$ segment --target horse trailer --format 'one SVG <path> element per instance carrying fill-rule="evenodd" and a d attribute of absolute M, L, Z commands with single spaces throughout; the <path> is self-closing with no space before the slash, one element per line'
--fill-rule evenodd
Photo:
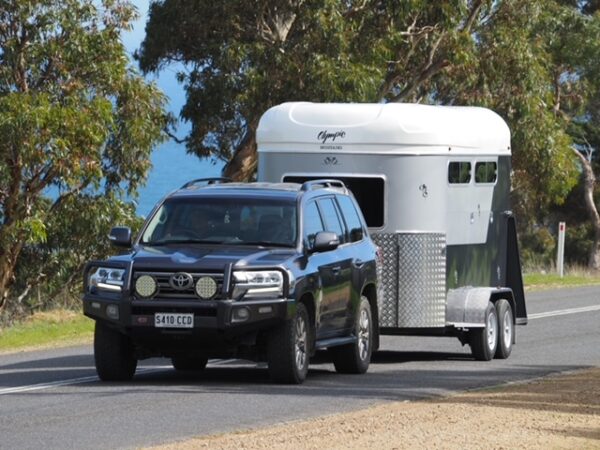
<path fill-rule="evenodd" d="M 508 358 L 515 340 L 515 325 L 526 325 L 527 316 L 515 224 L 509 201 L 511 169 L 510 131 L 503 119 L 488 109 L 475 107 L 433 106 L 414 104 L 326 104 L 292 102 L 275 106 L 263 114 L 257 130 L 258 181 L 279 182 L 300 182 L 325 178 L 343 181 L 356 197 L 369 228 L 369 233 L 380 249 L 379 279 L 377 309 L 374 316 L 379 334 L 458 337 L 463 344 L 469 344 L 475 359 Z"/>

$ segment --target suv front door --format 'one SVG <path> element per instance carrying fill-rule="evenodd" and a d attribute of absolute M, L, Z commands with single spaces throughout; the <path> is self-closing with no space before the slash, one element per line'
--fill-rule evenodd
<path fill-rule="evenodd" d="M 324 295 L 324 308 L 327 308 L 327 315 L 332 327 L 331 333 L 340 333 L 345 331 L 347 327 L 347 318 L 351 308 L 352 280 L 352 256 L 347 250 L 345 245 L 345 231 L 338 207 L 336 205 L 333 197 L 327 197 L 321 198 L 317 201 L 324 223 L 325 231 L 334 232 L 337 234 L 340 240 L 340 247 L 327 253 L 331 253 L 332 261 L 324 266 L 322 270 L 329 276 L 333 277 L 330 289 Z"/>

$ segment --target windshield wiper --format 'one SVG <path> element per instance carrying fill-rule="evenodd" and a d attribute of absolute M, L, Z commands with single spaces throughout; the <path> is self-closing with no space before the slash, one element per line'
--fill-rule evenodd
<path fill-rule="evenodd" d="M 232 242 L 232 244 L 245 245 L 269 246 L 276 247 L 281 247 L 290 248 L 294 247 L 294 245 L 290 243 L 286 244 L 287 243 L 280 243 L 268 241 L 242 241 L 240 242 Z"/>
<path fill-rule="evenodd" d="M 220 244 L 220 241 L 209 240 L 193 239 L 164 239 L 166 240 L 161 240 L 146 242 L 141 242 L 142 245 L 151 246 L 159 246 L 171 244 Z"/>

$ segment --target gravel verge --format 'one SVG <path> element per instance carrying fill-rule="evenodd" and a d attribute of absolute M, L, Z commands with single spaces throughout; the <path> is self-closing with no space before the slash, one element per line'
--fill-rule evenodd
<path fill-rule="evenodd" d="M 205 436 L 157 447 L 163 449 L 195 449 L 199 448 L 224 449 L 410 449 L 418 448 L 439 449 L 453 448 L 470 449 L 510 448 L 533 449 L 600 449 L 600 368 L 593 368 L 566 374 L 559 374 L 532 381 L 415 402 L 393 402 L 381 404 L 367 409 L 228 434 Z"/>

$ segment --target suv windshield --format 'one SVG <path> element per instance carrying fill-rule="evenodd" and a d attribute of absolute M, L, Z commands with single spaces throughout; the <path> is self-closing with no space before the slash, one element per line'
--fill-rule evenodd
<path fill-rule="evenodd" d="M 155 213 L 150 220 L 142 236 L 141 244 L 150 245 L 163 245 L 171 243 L 205 243 L 295 247 L 297 230 L 296 204 L 295 200 L 278 200 L 260 198 L 234 197 L 221 197 L 174 198 L 166 201 Z"/>

